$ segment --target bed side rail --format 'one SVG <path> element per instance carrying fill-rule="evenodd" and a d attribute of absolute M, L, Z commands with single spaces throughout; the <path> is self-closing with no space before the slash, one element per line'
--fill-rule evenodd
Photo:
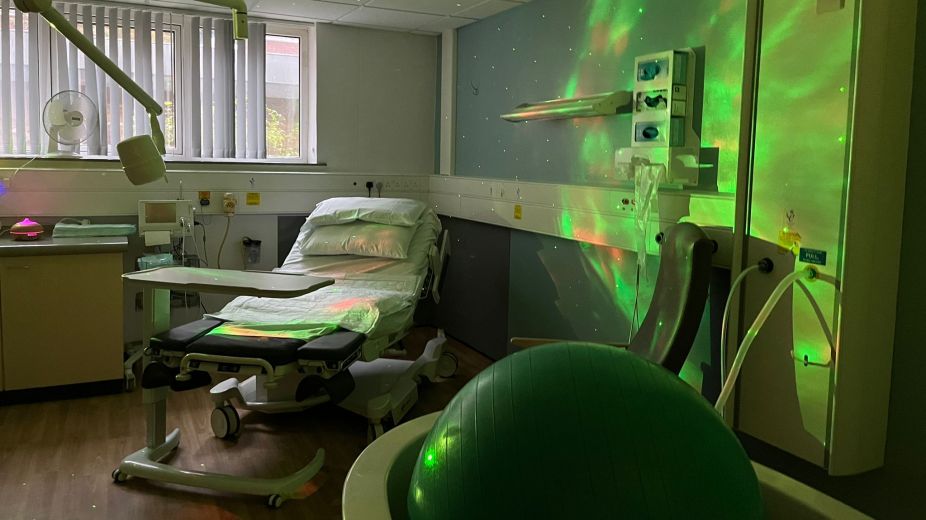
<path fill-rule="evenodd" d="M 439 303 L 441 298 L 440 293 L 443 283 L 443 276 L 444 272 L 447 268 L 451 254 L 451 246 L 449 234 L 449 230 L 443 230 L 440 236 L 439 244 L 432 245 L 429 255 L 429 278 L 426 283 L 422 298 L 427 298 L 429 292 L 435 303 Z"/>

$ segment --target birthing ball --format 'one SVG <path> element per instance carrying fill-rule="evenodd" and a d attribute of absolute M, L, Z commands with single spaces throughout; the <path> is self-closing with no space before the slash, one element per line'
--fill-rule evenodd
<path fill-rule="evenodd" d="M 408 507 L 412 520 L 544 518 L 728 518 L 747 519 L 763 517 L 758 480 L 747 456 L 734 434 L 701 396 L 671 372 L 622 349 L 597 345 L 564 343 L 527 349 L 493 364 L 466 385 L 444 410 L 422 446 L 409 488 Z"/>

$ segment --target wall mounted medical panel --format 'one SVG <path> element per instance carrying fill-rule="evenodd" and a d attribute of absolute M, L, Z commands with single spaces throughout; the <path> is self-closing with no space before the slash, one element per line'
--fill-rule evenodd
<path fill-rule="evenodd" d="M 745 362 L 738 391 L 735 424 L 743 432 L 842 476 L 867 471 L 882 465 L 886 430 L 903 197 L 911 83 L 914 1 L 892 0 L 889 6 L 847 2 L 842 9 L 818 11 L 813 1 L 766 0 L 763 5 L 752 178 L 745 266 L 769 256 L 777 266 L 771 277 L 753 277 L 745 287 L 742 319 L 748 325 L 781 277 L 811 265 L 824 275 L 838 280 L 839 288 L 820 281 L 793 289 L 778 305 L 754 343 Z M 883 56 L 891 56 L 892 67 L 884 67 Z"/>

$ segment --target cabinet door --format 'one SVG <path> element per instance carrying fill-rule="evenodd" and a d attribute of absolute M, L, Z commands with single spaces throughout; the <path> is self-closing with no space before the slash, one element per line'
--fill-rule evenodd
<path fill-rule="evenodd" d="M 123 295 L 121 286 L 122 254 L 90 254 L 7 258 L 0 260 L 0 310 L 2 314 L 2 352 L 5 390 L 32 388 L 118 379 L 122 378 L 123 326 L 122 311 Z"/>

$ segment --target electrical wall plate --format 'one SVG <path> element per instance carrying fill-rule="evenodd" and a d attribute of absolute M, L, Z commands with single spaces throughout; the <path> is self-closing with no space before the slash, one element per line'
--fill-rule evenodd
<path fill-rule="evenodd" d="M 231 192 L 226 192 L 223 197 L 223 211 L 226 216 L 234 216 L 236 212 L 237 208 L 238 202 L 237 196 Z"/>

